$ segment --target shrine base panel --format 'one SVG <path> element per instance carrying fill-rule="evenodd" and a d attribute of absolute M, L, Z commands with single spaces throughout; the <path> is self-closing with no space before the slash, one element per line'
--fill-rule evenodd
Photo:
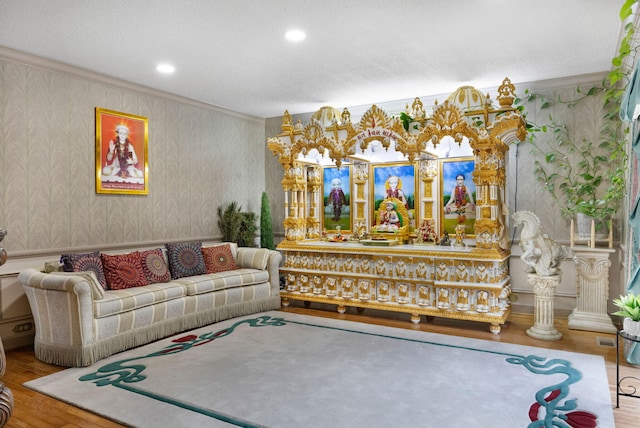
<path fill-rule="evenodd" d="M 507 270 L 507 256 L 498 252 L 470 249 L 449 250 L 436 247 L 405 245 L 386 248 L 362 246 L 358 243 L 333 244 L 320 241 L 299 243 L 288 243 L 277 248 L 286 256 L 281 272 L 286 278 L 285 288 L 281 293 L 283 305 L 288 307 L 290 300 L 325 303 L 336 305 L 338 311 L 343 312 L 349 307 L 390 311 L 411 314 L 411 322 L 418 323 L 421 316 L 449 318 L 489 323 L 491 333 L 499 333 L 511 310 L 508 298 L 511 290 Z"/>

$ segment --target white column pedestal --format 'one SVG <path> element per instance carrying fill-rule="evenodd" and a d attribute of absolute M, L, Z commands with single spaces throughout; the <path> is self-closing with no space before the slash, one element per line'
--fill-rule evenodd
<path fill-rule="evenodd" d="M 534 297 L 534 325 L 525 332 L 530 336 L 538 339 L 549 340 L 559 340 L 563 335 L 554 327 L 554 302 L 555 292 L 561 278 L 561 272 L 557 273 L 559 274 L 546 276 L 533 273 L 528 273 L 528 282 L 533 285 Z"/>
<path fill-rule="evenodd" d="M 616 329 L 607 311 L 607 302 L 609 298 L 609 268 L 611 264 L 608 256 L 616 250 L 605 248 L 581 247 L 571 247 L 574 254 L 574 263 L 576 267 L 576 307 L 568 317 L 568 328 L 573 329 L 616 334 Z"/>

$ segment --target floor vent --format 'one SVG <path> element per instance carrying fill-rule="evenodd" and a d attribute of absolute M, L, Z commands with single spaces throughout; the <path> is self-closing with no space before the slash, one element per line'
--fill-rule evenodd
<path fill-rule="evenodd" d="M 597 337 L 597 343 L 599 346 L 610 347 L 615 347 L 615 342 L 613 338 L 605 337 Z"/>

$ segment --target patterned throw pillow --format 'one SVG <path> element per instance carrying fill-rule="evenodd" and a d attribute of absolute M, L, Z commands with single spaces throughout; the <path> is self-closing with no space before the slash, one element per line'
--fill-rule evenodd
<path fill-rule="evenodd" d="M 148 250 L 140 252 L 140 259 L 143 270 L 149 283 L 162 283 L 170 281 L 171 277 L 171 274 L 166 264 L 162 249 L 158 248 L 159 249 Z"/>
<path fill-rule="evenodd" d="M 63 263 L 65 272 L 74 272 L 93 271 L 95 274 L 98 281 L 105 291 L 108 289 L 108 285 L 104 271 L 101 257 L 99 252 L 97 251 L 91 253 L 71 254 L 63 254 L 60 261 Z"/>
<path fill-rule="evenodd" d="M 110 289 L 116 290 L 148 285 L 147 279 L 141 265 L 139 252 L 137 251 L 131 253 L 118 255 L 112 255 L 102 254 L 102 259 L 105 275 Z"/>
<path fill-rule="evenodd" d="M 203 247 L 202 250 L 204 260 L 207 273 L 212 273 L 233 270 L 237 269 L 237 268 L 230 245 L 228 243 L 209 247 Z"/>
<path fill-rule="evenodd" d="M 206 270 L 201 249 L 201 241 L 186 243 L 166 243 L 170 270 L 172 279 L 176 279 L 184 277 L 205 274 Z"/>

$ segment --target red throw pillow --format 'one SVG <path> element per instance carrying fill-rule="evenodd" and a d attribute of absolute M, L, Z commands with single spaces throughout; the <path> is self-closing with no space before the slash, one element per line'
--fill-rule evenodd
<path fill-rule="evenodd" d="M 202 252 L 207 273 L 214 273 L 238 269 L 237 268 L 230 245 L 229 243 L 210 247 L 203 247 Z"/>
<path fill-rule="evenodd" d="M 162 249 L 158 248 L 156 249 L 148 250 L 140 252 L 140 257 L 142 268 L 149 283 L 160 283 L 169 282 L 171 279 L 171 275 L 162 252 Z"/>
<path fill-rule="evenodd" d="M 148 285 L 148 282 L 142 267 L 140 259 L 140 253 L 136 251 L 128 254 L 114 255 L 101 254 L 105 276 L 110 289 L 116 290 Z"/>

